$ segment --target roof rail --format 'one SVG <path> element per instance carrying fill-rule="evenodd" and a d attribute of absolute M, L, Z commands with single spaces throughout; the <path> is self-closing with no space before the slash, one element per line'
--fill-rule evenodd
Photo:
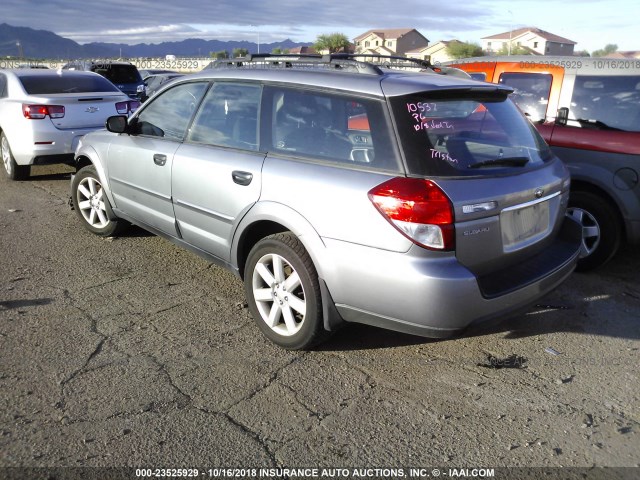
<path fill-rule="evenodd" d="M 423 71 L 428 70 L 435 73 L 455 75 L 469 78 L 469 75 L 461 70 L 449 67 L 432 66 L 429 61 L 419 59 L 400 56 L 365 54 L 336 53 L 330 54 L 277 54 L 261 53 L 259 54 L 249 54 L 244 57 L 214 60 L 206 68 L 218 69 L 223 68 L 266 68 L 325 69 L 337 70 L 376 75 L 382 75 L 392 69 L 410 69 Z"/>

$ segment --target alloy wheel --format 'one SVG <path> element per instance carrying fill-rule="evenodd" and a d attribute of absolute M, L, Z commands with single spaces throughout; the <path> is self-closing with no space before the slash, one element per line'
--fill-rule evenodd
<path fill-rule="evenodd" d="M 587 211 L 579 208 L 569 208 L 567 212 L 569 216 L 578 222 L 582 227 L 582 240 L 581 245 L 580 258 L 584 258 L 592 254 L 597 248 L 600 242 L 601 235 L 599 223 L 593 215 Z"/>
<path fill-rule="evenodd" d="M 306 305 L 305 296 L 300 277 L 291 264 L 282 256 L 271 253 L 261 257 L 256 264 L 253 273 L 252 284 L 253 294 L 260 316 L 270 329 L 279 335 L 288 337 L 294 335 L 301 329 L 304 322 L 306 311 Z"/>
<path fill-rule="evenodd" d="M 5 169 L 8 175 L 11 176 L 12 172 L 12 161 L 11 154 L 9 146 L 8 141 L 5 135 L 2 135 L 1 141 L 0 148 L 2 152 L 2 158 Z"/>
<path fill-rule="evenodd" d="M 98 180 L 92 177 L 86 177 L 80 181 L 77 190 L 77 194 L 78 206 L 81 213 L 86 222 L 91 226 L 95 228 L 103 228 L 107 226 L 109 221 L 103 196 L 104 192 L 102 186 Z"/>

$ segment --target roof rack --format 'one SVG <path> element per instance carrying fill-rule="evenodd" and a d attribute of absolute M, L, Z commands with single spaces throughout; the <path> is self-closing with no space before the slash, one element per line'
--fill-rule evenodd
<path fill-rule="evenodd" d="M 455 68 L 434 66 L 427 60 L 398 56 L 366 54 L 335 53 L 331 54 L 264 54 L 249 54 L 244 57 L 229 59 L 214 60 L 206 68 L 218 69 L 223 68 L 245 68 L 260 69 L 281 68 L 304 69 L 328 69 L 375 75 L 382 75 L 396 69 L 400 70 L 427 71 L 440 74 L 460 76 L 466 78 L 470 78 L 467 73 Z"/>

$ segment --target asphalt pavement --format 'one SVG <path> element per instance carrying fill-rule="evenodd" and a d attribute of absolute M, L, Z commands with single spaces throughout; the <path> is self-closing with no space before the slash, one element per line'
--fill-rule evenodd
<path fill-rule="evenodd" d="M 640 477 L 640 248 L 626 247 L 611 263 L 595 273 L 577 274 L 524 314 L 511 319 L 472 327 L 457 339 L 433 340 L 350 324 L 315 351 L 289 352 L 272 345 L 260 334 L 247 309 L 240 280 L 228 272 L 135 227 L 116 239 L 102 239 L 85 231 L 68 205 L 69 167 L 36 167 L 32 178 L 24 182 L 0 181 L 0 476 L 63 478 L 45 474 L 52 467 L 119 467 L 193 469 L 223 478 L 234 472 L 213 469 L 245 469 L 243 478 L 302 478 L 294 468 L 329 469 L 348 469 L 333 478 L 424 477 L 438 467 L 443 476 L 455 476 L 456 469 L 490 467 L 544 467 L 556 472 L 598 472 L 603 467 L 630 467 L 614 471 L 623 478 Z M 145 472 L 129 470 L 132 479 Z"/>

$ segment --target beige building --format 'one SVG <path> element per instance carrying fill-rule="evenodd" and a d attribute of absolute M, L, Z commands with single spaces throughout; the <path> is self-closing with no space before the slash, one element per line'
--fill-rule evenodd
<path fill-rule="evenodd" d="M 619 51 L 606 55 L 606 58 L 627 59 L 640 59 L 640 51 Z"/>
<path fill-rule="evenodd" d="M 453 57 L 449 56 L 447 49 L 448 46 L 453 43 L 461 43 L 457 40 L 452 40 L 448 41 L 440 41 L 430 46 L 428 46 L 418 49 L 406 52 L 406 57 L 415 58 L 423 60 L 429 60 L 433 64 L 441 63 L 453 60 Z"/>
<path fill-rule="evenodd" d="M 535 55 L 573 55 L 574 49 L 576 42 L 540 29 L 535 27 L 524 27 L 516 30 L 482 38 L 482 49 L 489 54 L 496 53 L 504 48 L 507 49 L 510 41 L 512 50 L 517 46 L 523 48 Z"/>
<path fill-rule="evenodd" d="M 421 34 L 415 29 L 386 29 L 370 30 L 354 39 L 355 47 L 355 53 L 386 55 L 398 55 L 403 56 L 410 51 L 423 48 L 428 46 L 429 40 Z"/>

